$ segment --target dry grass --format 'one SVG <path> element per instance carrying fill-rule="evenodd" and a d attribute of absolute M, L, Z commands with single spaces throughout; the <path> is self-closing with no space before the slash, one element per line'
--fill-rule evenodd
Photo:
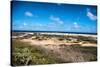
<path fill-rule="evenodd" d="M 12 65 L 16 66 L 17 65 L 27 65 L 42 64 L 49 64 L 62 63 L 81 62 L 96 61 L 97 59 L 97 48 L 95 47 L 82 47 L 78 45 L 72 46 L 67 46 L 63 44 L 58 46 L 56 45 L 48 45 L 42 46 L 34 45 L 32 46 L 26 43 L 20 42 L 21 41 L 16 41 L 14 40 L 12 44 L 13 44 L 12 51 L 13 49 L 12 56 Z"/>
<path fill-rule="evenodd" d="M 81 44 L 78 44 L 80 42 L 88 43 L 93 44 L 91 43 L 96 44 L 97 44 L 97 40 L 96 39 L 91 37 L 75 36 L 70 36 L 72 35 L 68 36 L 62 35 L 63 36 L 57 35 L 45 35 L 47 34 L 41 35 L 36 33 L 33 35 L 28 35 L 20 38 L 14 39 L 12 39 L 12 64 L 13 66 L 24 65 L 29 65 L 44 64 L 48 64 L 63 63 L 69 63 L 78 62 L 82 62 L 97 61 L 97 47 L 93 47 L 89 46 L 85 47 L 81 46 Z M 36 41 L 36 42 L 31 44 L 25 41 L 26 42 L 20 41 L 23 39 L 29 39 L 27 38 L 32 38 L 31 39 L 33 41 L 31 42 Z M 56 44 L 52 43 L 51 45 L 51 41 L 50 42 L 50 43 L 47 41 L 51 40 L 54 41 L 52 42 L 57 42 Z M 67 43 L 75 43 L 77 44 L 72 45 L 67 45 Z M 18 35 L 19 37 L 20 33 L 17 34 L 15 33 L 12 34 L 17 35 Z M 66 41 L 66 44 L 62 44 L 59 42 L 63 42 L 65 43 Z M 43 42 L 42 44 L 39 42 Z M 30 37 L 33 37 L 34 35 L 34 38 L 33 38 Z M 22 32 L 21 35 L 23 34 Z M 73 40 L 74 39 L 76 40 Z M 39 45 L 36 45 L 37 44 Z"/>

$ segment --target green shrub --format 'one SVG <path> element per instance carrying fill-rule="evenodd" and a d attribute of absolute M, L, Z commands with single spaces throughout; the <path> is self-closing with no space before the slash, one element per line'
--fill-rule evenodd
<path fill-rule="evenodd" d="M 21 42 L 16 40 L 13 40 L 12 47 L 12 65 L 14 66 L 18 65 L 16 66 L 23 65 L 27 65 L 40 64 L 49 64 L 56 63 L 56 61 L 52 58 L 48 56 L 45 55 L 45 53 L 43 53 L 42 49 L 32 46 L 26 43 Z"/>

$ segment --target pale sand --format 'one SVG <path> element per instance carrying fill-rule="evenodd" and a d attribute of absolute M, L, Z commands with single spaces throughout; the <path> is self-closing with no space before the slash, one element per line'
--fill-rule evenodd
<path fill-rule="evenodd" d="M 87 43 L 83 44 L 82 42 L 76 43 L 67 43 L 67 42 L 63 40 L 64 41 L 60 41 L 55 37 L 51 38 L 47 38 L 47 40 L 42 39 L 44 40 L 38 40 L 34 39 L 36 38 L 36 36 L 32 36 L 32 37 L 27 39 L 23 39 L 20 41 L 27 42 L 31 43 L 31 45 L 62 45 L 60 44 L 69 45 L 75 45 L 80 44 L 82 46 L 86 47 L 90 46 L 93 47 L 97 47 L 97 45 L 92 43 Z M 78 37 L 77 36 L 91 37 L 95 39 L 93 40 L 96 40 L 97 35 L 92 35 L 78 34 L 73 34 L 59 33 L 41 33 L 41 34 L 54 35 L 63 35 L 68 36 L 69 35 Z M 12 38 L 18 38 L 26 36 L 29 34 L 34 34 L 32 33 L 25 33 L 24 35 L 18 36 L 12 36 Z M 33 38 L 33 41 L 32 39 Z M 72 39 L 73 41 L 73 38 Z"/>
<path fill-rule="evenodd" d="M 63 33 L 40 33 L 40 34 L 53 35 L 58 35 L 62 36 L 60 35 L 71 36 L 78 36 L 91 37 L 96 38 L 98 36 L 96 35 L 83 34 L 75 34 Z M 33 34 L 35 33 L 30 33 L 28 32 L 24 34 L 19 36 L 12 36 L 12 38 L 15 38 L 27 36 L 29 34 Z"/>
<path fill-rule="evenodd" d="M 60 44 L 69 45 L 76 45 L 80 44 L 80 46 L 86 47 L 90 46 L 93 47 L 97 47 L 97 45 L 96 44 L 88 43 L 84 44 L 80 43 L 67 43 L 63 41 L 60 41 L 56 39 L 43 40 L 41 41 L 37 40 L 33 40 L 30 38 L 28 39 L 23 39 L 20 41 L 27 42 L 28 42 L 32 45 L 62 45 Z"/>

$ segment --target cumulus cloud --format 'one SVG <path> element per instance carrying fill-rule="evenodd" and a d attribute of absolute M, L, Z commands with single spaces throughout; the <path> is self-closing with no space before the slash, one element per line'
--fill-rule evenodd
<path fill-rule="evenodd" d="M 94 15 L 90 12 L 87 12 L 87 16 L 92 20 L 96 20 L 97 18 L 98 17 Z"/>
<path fill-rule="evenodd" d="M 80 25 L 76 22 L 72 23 L 74 24 L 74 28 L 80 28 Z"/>
<path fill-rule="evenodd" d="M 60 20 L 59 22 L 60 24 L 64 24 L 64 22 Z"/>
<path fill-rule="evenodd" d="M 57 24 L 64 24 L 64 22 L 58 17 L 51 16 L 49 17 L 50 19 L 51 20 L 54 22 L 57 22 Z"/>
<path fill-rule="evenodd" d="M 28 24 L 24 22 L 23 25 L 26 26 Z"/>
<path fill-rule="evenodd" d="M 59 21 L 61 19 L 58 17 L 50 16 L 50 19 L 54 21 Z"/>
<path fill-rule="evenodd" d="M 97 16 L 93 14 L 90 10 L 91 9 L 87 9 L 87 16 L 88 16 L 90 20 L 96 20 L 97 18 Z"/>
<path fill-rule="evenodd" d="M 25 13 L 26 16 L 32 17 L 33 15 L 31 12 L 27 11 Z"/>

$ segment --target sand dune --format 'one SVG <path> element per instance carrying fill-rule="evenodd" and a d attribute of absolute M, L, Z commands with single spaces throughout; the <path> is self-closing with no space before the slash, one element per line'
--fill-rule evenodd
<path fill-rule="evenodd" d="M 80 34 L 67 34 L 63 33 L 65 34 L 61 33 L 50 33 L 52 34 L 48 33 L 27 33 L 23 34 L 19 36 L 20 35 L 16 36 L 12 36 L 12 38 L 18 38 L 21 40 L 19 41 L 28 42 L 32 44 L 30 45 L 59 45 L 63 44 L 66 45 L 79 45 L 85 47 L 91 46 L 92 47 L 96 47 L 97 45 L 96 44 L 98 43 L 93 43 L 91 42 L 96 42 L 97 38 L 96 35 L 92 35 Z"/>
<path fill-rule="evenodd" d="M 84 35 L 86 36 L 82 35 L 81 36 L 79 35 L 57 35 L 41 34 L 24 34 L 26 35 L 16 36 L 12 36 L 13 39 L 18 40 L 18 42 L 22 41 L 21 42 L 26 44 L 27 45 L 31 46 L 31 48 L 36 47 L 37 47 L 38 50 L 43 51 L 43 54 L 45 54 L 45 56 L 55 57 L 53 58 L 57 60 L 57 62 L 62 63 L 69 62 L 67 63 L 72 62 L 77 62 L 92 61 L 97 60 L 97 51 L 96 53 L 97 47 L 97 39 L 96 35 L 94 38 L 94 35 L 88 36 Z M 25 48 L 27 48 L 26 46 Z"/>
<path fill-rule="evenodd" d="M 79 45 L 85 47 L 91 46 L 92 47 L 97 47 L 97 45 L 96 44 L 86 43 L 88 44 L 76 43 L 68 43 L 61 41 L 55 40 L 57 39 L 53 40 L 52 39 L 48 40 L 45 40 L 41 41 L 29 39 L 23 39 L 20 41 L 27 42 L 28 42 L 32 45 L 62 45 L 60 44 L 69 45 Z"/>

